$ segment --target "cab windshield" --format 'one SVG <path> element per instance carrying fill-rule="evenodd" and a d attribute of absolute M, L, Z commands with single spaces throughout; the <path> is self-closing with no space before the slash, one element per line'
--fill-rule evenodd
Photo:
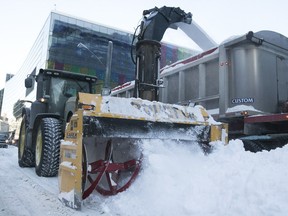
<path fill-rule="evenodd" d="M 54 77 L 51 78 L 50 96 L 50 100 L 49 98 L 50 104 L 50 108 L 52 112 L 55 110 L 55 112 L 64 110 L 65 104 L 68 99 L 72 97 L 76 97 L 78 92 L 91 93 L 93 93 L 89 82 L 81 81 L 74 79 L 66 79 Z"/>

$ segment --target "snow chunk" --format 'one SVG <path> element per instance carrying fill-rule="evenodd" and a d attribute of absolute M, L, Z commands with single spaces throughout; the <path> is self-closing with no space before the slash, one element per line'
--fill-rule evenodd
<path fill-rule="evenodd" d="M 78 168 L 72 164 L 72 162 L 67 161 L 63 161 L 61 164 L 61 165 L 69 168 L 72 169 L 76 170 Z"/>
<path fill-rule="evenodd" d="M 152 121 L 165 122 L 180 122 L 178 123 L 204 122 L 207 120 L 203 118 L 202 111 L 205 109 L 201 106 L 197 106 L 193 107 L 187 106 L 183 106 L 172 104 L 167 104 L 159 102 L 153 101 L 144 100 L 135 98 L 121 98 L 108 96 L 102 98 L 101 111 L 103 113 L 108 113 L 114 115 L 120 115 L 126 118 L 143 119 Z M 211 122 L 214 121 L 209 118 Z"/>
<path fill-rule="evenodd" d="M 227 109 L 226 113 L 227 111 L 227 113 L 234 112 L 249 111 L 262 112 L 256 109 L 252 106 L 242 105 L 238 105 Z"/>
<path fill-rule="evenodd" d="M 61 140 L 61 145 L 63 145 L 70 146 L 68 145 L 72 146 L 76 146 L 76 144 L 74 142 L 65 140 Z"/>

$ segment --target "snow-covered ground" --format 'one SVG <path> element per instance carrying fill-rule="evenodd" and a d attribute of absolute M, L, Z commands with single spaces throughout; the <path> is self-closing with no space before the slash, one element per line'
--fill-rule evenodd
<path fill-rule="evenodd" d="M 141 174 L 127 191 L 112 197 L 105 198 L 94 194 L 84 201 L 82 211 L 77 211 L 64 206 L 58 199 L 58 178 L 45 178 L 36 176 L 33 168 L 19 168 L 17 161 L 17 147 L 11 146 L 7 149 L 0 149 L 0 215 L 6 216 L 71 215 L 82 215 L 88 216 L 93 215 L 148 216 L 155 215 L 172 216 L 176 215 L 183 216 L 193 215 L 202 216 L 210 215 L 221 216 L 237 215 L 242 216 L 287 215 L 288 209 L 288 171 L 287 167 L 288 161 L 288 146 L 268 152 L 253 153 L 244 151 L 242 141 L 232 139 L 226 147 L 216 142 L 214 152 L 206 156 L 196 147 L 158 141 L 145 142 L 143 148 L 145 157 Z"/>

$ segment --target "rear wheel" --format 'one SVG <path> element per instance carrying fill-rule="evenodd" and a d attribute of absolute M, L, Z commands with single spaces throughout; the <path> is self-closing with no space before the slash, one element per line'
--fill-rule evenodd
<path fill-rule="evenodd" d="M 35 163 L 34 158 L 34 154 L 32 150 L 28 148 L 26 143 L 27 141 L 27 135 L 28 121 L 26 115 L 24 115 L 23 118 L 22 123 L 21 121 L 20 131 L 18 143 L 18 163 L 20 167 L 33 167 Z"/>
<path fill-rule="evenodd" d="M 36 142 L 35 149 L 35 169 L 38 176 L 49 177 L 56 176 L 58 172 L 60 155 L 60 142 L 62 138 L 61 123 L 58 119 L 50 118 L 43 118 L 40 123 L 37 132 Z"/>
<path fill-rule="evenodd" d="M 266 135 L 261 135 L 257 136 L 245 137 L 241 138 L 242 141 L 244 145 L 245 150 L 253 152 L 257 152 L 262 151 L 264 150 L 269 151 L 273 149 L 280 148 L 287 144 L 288 142 L 288 134 L 270 134 Z"/>
<path fill-rule="evenodd" d="M 255 140 L 253 140 L 243 139 L 242 141 L 244 145 L 245 150 L 248 151 L 255 152 L 253 153 L 259 152 L 263 150 L 261 147 L 261 146 L 258 145 L 256 141 L 255 143 Z"/>

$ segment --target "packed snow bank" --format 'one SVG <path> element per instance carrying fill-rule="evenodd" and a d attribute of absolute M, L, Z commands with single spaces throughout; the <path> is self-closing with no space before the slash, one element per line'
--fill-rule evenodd
<path fill-rule="evenodd" d="M 211 154 L 206 155 L 196 146 L 187 146 L 172 142 L 164 142 L 155 140 L 151 142 L 145 141 L 143 145 L 144 160 L 141 174 L 127 191 L 111 197 L 105 197 L 94 194 L 85 200 L 81 211 L 76 211 L 64 206 L 58 199 L 58 191 L 57 178 L 45 178 L 37 177 L 33 168 L 19 168 L 17 162 L 17 148 L 11 146 L 7 149 L 0 149 L 0 191 L 0 215 L 23 215 L 28 216 L 45 215 L 82 215 L 88 216 L 92 215 L 115 216 L 148 216 L 153 215 L 162 216 L 172 216 L 176 215 L 183 216 L 199 215 L 203 216 L 210 215 L 220 216 L 227 215 L 240 216 L 269 215 L 286 216 L 288 211 L 287 201 L 288 197 L 288 171 L 287 167 L 288 161 L 288 145 L 276 150 L 253 153 L 244 151 L 243 144 L 240 140 L 232 140 L 225 146 L 216 142 L 214 150 Z"/>
<path fill-rule="evenodd" d="M 288 175 L 288 170 L 286 169 L 288 148 L 287 146 L 281 149 L 277 149 L 269 152 L 251 153 L 244 150 L 242 141 L 237 140 L 233 140 L 226 146 L 215 142 L 215 148 L 213 153 L 205 156 L 197 147 L 181 146 L 175 143 L 170 143 L 158 141 L 148 142 L 144 142 L 144 169 L 136 181 L 129 190 L 116 196 L 104 199 L 98 196 L 91 197 L 86 201 L 85 205 L 100 205 L 104 212 L 109 215 L 135 215 L 139 216 L 156 215 L 220 215 L 250 215 L 286 215 L 288 211 L 287 201 L 288 199 L 288 189 L 287 185 Z"/>

